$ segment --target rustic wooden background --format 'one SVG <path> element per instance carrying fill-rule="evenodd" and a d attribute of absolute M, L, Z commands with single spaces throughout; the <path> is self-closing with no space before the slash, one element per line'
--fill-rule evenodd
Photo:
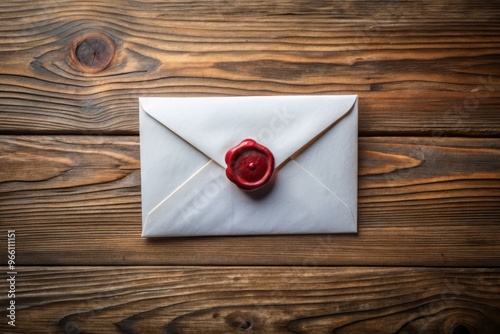
<path fill-rule="evenodd" d="M 0 260 L 7 265 L 7 229 L 16 229 L 17 281 L 15 329 L 6 324 L 7 283 L 0 286 L 0 332 L 5 333 L 415 333 L 500 333 L 500 2 L 496 0 L 405 1 L 221 0 L 117 1 L 17 0 L 0 3 Z M 276 95 L 282 94 L 359 94 L 359 233 L 355 235 L 322 235 L 141 239 L 140 170 L 138 139 L 138 96 L 199 96 Z M 78 44 L 99 49 L 89 58 Z"/>

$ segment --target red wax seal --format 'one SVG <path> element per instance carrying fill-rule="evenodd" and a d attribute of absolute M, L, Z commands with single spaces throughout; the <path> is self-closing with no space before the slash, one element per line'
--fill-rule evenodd
<path fill-rule="evenodd" d="M 270 179 L 274 170 L 274 157 L 270 150 L 264 146 L 251 139 L 245 139 L 238 145 L 228 150 L 225 157 L 225 161 L 227 165 L 226 174 L 229 180 L 234 183 L 239 187 L 246 190 L 254 190 L 266 184 Z"/>

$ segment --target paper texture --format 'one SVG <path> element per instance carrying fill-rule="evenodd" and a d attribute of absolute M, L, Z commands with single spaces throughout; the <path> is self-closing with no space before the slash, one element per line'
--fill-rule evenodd
<path fill-rule="evenodd" d="M 280 96 L 276 97 L 149 98 L 140 98 L 140 132 L 143 232 L 144 237 L 314 233 L 336 233 L 357 232 L 357 128 L 358 120 L 356 96 Z M 247 192 L 238 188 L 226 178 L 224 157 L 228 149 L 248 138 L 253 139 L 270 149 L 274 156 L 276 167 L 272 181 L 257 191 Z"/>

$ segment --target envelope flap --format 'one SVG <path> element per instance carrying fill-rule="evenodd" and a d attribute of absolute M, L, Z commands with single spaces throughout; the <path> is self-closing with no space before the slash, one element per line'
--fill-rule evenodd
<path fill-rule="evenodd" d="M 236 145 L 245 139 L 250 138 L 269 148 L 275 157 L 276 166 L 278 166 L 350 111 L 354 104 L 357 96 L 285 96 L 263 97 L 230 97 L 186 98 L 140 98 L 140 104 L 144 111 L 220 165 L 225 168 L 224 157 L 228 149 Z"/>

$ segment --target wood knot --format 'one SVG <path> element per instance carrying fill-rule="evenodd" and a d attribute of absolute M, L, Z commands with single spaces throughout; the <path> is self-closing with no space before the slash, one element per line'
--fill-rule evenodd
<path fill-rule="evenodd" d="M 79 71 L 86 73 L 96 73 L 102 71 L 108 67 L 114 57 L 115 51 L 115 46 L 113 41 L 107 36 L 101 33 L 88 33 L 76 39 L 73 43 L 70 50 L 70 56 L 72 64 Z"/>

